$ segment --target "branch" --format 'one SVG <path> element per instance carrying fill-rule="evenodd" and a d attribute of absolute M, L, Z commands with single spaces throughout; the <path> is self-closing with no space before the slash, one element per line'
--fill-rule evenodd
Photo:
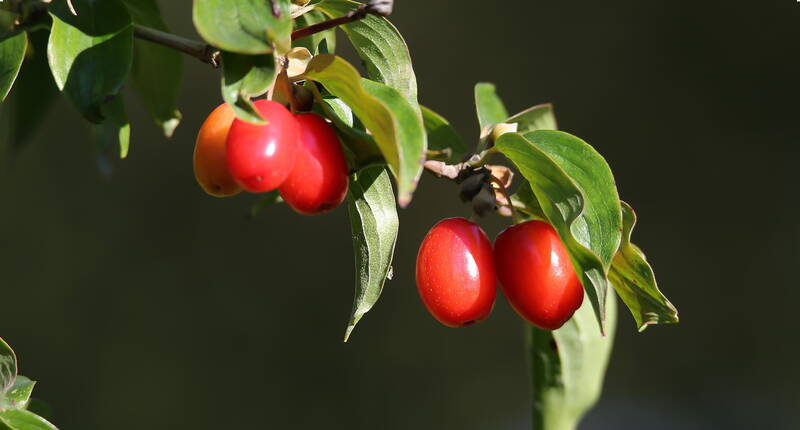
<path fill-rule="evenodd" d="M 391 14 L 393 7 L 394 0 L 370 0 L 368 3 L 360 5 L 358 9 L 350 12 L 343 16 L 329 20 L 294 31 L 291 37 L 292 41 L 304 38 L 323 31 L 345 24 L 364 19 L 368 14 L 372 14 L 385 17 Z"/>
<path fill-rule="evenodd" d="M 140 39 L 144 40 L 177 50 L 200 60 L 211 65 L 215 68 L 219 66 L 220 51 L 208 44 L 179 36 L 134 23 L 134 36 Z"/>
<path fill-rule="evenodd" d="M 482 166 L 491 155 L 496 151 L 493 147 L 484 151 L 479 154 L 475 154 L 466 161 L 452 165 L 446 164 L 445 162 L 436 160 L 426 160 L 423 165 L 424 168 L 439 177 L 443 177 L 452 180 L 458 180 L 461 174 L 466 171 L 476 167 Z"/>

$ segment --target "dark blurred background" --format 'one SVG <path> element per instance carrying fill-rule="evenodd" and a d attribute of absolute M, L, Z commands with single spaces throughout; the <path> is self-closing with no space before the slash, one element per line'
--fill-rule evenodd
<path fill-rule="evenodd" d="M 318 217 L 299 217 L 284 206 L 271 207 L 252 222 L 247 217 L 254 195 L 217 200 L 204 194 L 193 179 L 191 159 L 195 134 L 205 116 L 220 102 L 218 71 L 187 57 L 179 106 L 185 116 L 172 141 L 165 141 L 133 94 L 125 96 L 133 125 L 132 151 L 109 179 L 101 175 L 92 156 L 85 123 L 66 100 L 59 100 L 30 144 L 14 159 L 5 154 L 0 175 L 0 275 L 2 282 L 0 333 L 19 353 L 22 373 L 39 381 L 35 394 L 54 407 L 54 420 L 63 430 L 267 428 L 528 429 L 530 424 L 522 323 L 501 298 L 489 321 L 456 331 L 437 324 L 424 310 L 414 286 L 414 259 L 423 234 L 441 217 L 469 215 L 452 184 L 426 174 L 411 206 L 403 211 L 393 279 L 373 311 L 364 318 L 347 345 L 341 341 L 352 301 L 354 274 L 346 208 Z M 797 194 L 800 3 L 793 1 L 666 1 L 568 2 L 549 0 L 517 2 L 397 0 L 393 19 L 410 45 L 423 103 L 444 114 L 472 144 L 478 135 L 471 88 L 477 81 L 494 81 L 512 113 L 540 102 L 554 102 L 561 128 L 591 142 L 612 165 L 622 198 L 631 203 L 641 219 L 633 238 L 648 254 L 662 289 L 679 309 L 682 323 L 637 332 L 631 315 L 621 307 L 617 339 L 602 399 L 583 422 L 582 429 L 799 429 L 800 348 L 794 315 L 800 296 L 795 275 L 800 261 L 800 209 Z M 189 1 L 161 2 L 167 21 L 176 33 L 194 37 Z M 508 221 L 492 215 L 482 224 L 492 238 Z"/>

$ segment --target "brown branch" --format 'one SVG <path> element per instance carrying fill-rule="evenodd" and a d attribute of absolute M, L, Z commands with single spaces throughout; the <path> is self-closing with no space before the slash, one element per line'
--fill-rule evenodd
<path fill-rule="evenodd" d="M 219 64 L 220 51 L 208 44 L 151 28 L 134 24 L 134 36 L 140 39 L 144 40 L 177 50 L 186 54 L 194 57 L 217 68 Z"/>
<path fill-rule="evenodd" d="M 291 37 L 292 41 L 304 38 L 323 31 L 345 24 L 360 20 L 364 18 L 369 14 L 381 16 L 387 16 L 392 13 L 393 4 L 393 0 L 370 0 L 368 3 L 360 5 L 358 9 L 352 11 L 341 17 L 335 18 L 294 31 Z"/>

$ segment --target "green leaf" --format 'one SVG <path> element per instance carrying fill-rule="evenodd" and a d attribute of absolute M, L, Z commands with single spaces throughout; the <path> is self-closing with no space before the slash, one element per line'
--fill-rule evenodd
<path fill-rule="evenodd" d="M 0 395 L 2 395 L 10 389 L 14 384 L 18 372 L 16 355 L 9 345 L 0 337 Z"/>
<path fill-rule="evenodd" d="M 0 40 L 0 101 L 4 101 L 15 81 L 19 73 L 25 55 L 27 44 L 27 34 L 23 32 L 16 35 Z"/>
<path fill-rule="evenodd" d="M 584 414 L 597 402 L 601 392 L 605 373 L 613 344 L 613 340 L 616 323 L 616 301 L 613 295 L 609 295 L 606 300 L 607 317 L 606 324 L 608 335 L 602 336 L 590 304 L 586 300 L 572 318 L 559 329 L 554 331 L 542 330 L 531 326 L 527 327 L 533 392 L 533 420 L 535 428 L 539 430 L 575 430 Z"/>
<path fill-rule="evenodd" d="M 455 130 L 444 117 L 424 106 L 421 106 L 424 124 L 426 130 L 429 149 L 440 151 L 449 149 L 452 153 L 448 160 L 451 162 L 458 162 L 467 150 L 466 146 L 461 138 Z"/>
<path fill-rule="evenodd" d="M 223 73 L 221 83 L 223 99 L 232 106 L 238 118 L 255 124 L 264 124 L 265 121 L 250 100 L 250 97 L 255 97 L 264 94 L 268 89 L 275 78 L 276 71 L 274 58 L 272 54 L 254 56 L 250 55 L 243 55 L 226 52 L 222 52 L 221 56 Z"/>
<path fill-rule="evenodd" d="M 621 202 L 623 223 L 623 229 L 622 242 L 619 249 L 613 259 L 609 277 L 610 281 L 619 295 L 631 312 L 640 331 L 644 330 L 649 324 L 670 323 L 675 323 L 679 322 L 677 310 L 673 305 L 659 290 L 652 269 L 641 250 L 630 242 L 632 231 L 636 223 L 636 215 L 632 208 L 625 202 Z"/>
<path fill-rule="evenodd" d="M 368 76 L 397 90 L 404 96 L 415 110 L 419 112 L 417 97 L 417 85 L 409 51 L 407 45 L 397 29 L 386 18 L 370 14 L 363 19 L 340 26 L 349 39 L 355 50 L 364 62 Z M 339 17 L 357 9 L 362 3 L 345 0 L 324 0 L 317 4 L 316 8 L 332 18 Z"/>
<path fill-rule="evenodd" d="M 48 49 L 48 60 L 57 86 L 88 120 L 97 123 L 102 122 L 101 106 L 108 97 L 116 95 L 126 79 L 131 68 L 133 55 L 133 31 L 130 16 L 124 6 L 118 0 L 72 0 L 78 15 L 72 15 L 65 1 L 51 3 L 50 10 L 53 20 Z"/>
<path fill-rule="evenodd" d="M 522 178 L 515 194 L 511 196 L 511 200 L 517 212 L 521 214 L 524 220 L 538 219 L 539 220 L 547 220 L 547 219 L 528 181 Z"/>
<path fill-rule="evenodd" d="M 10 145 L 13 151 L 20 150 L 32 134 L 38 130 L 41 122 L 58 93 L 49 68 L 46 55 L 49 33 L 45 31 L 35 31 L 28 33 L 29 41 L 27 58 L 19 74 L 7 106 L 10 106 Z"/>
<path fill-rule="evenodd" d="M 356 263 L 356 291 L 350 320 L 343 340 L 347 341 L 357 323 L 374 305 L 380 296 L 386 279 L 391 277 L 391 266 L 397 237 L 399 222 L 391 183 L 388 172 L 384 167 L 369 167 L 352 176 L 347 196 L 347 202 L 351 225 Z"/>
<path fill-rule="evenodd" d="M 293 22 L 291 18 L 289 0 L 194 0 L 193 9 L 193 22 L 199 34 L 210 44 L 226 51 L 251 55 L 272 53 L 274 43 L 280 52 L 288 51 Z M 272 4 L 277 8 L 277 15 L 273 14 Z"/>
<path fill-rule="evenodd" d="M 505 121 L 508 116 L 506 109 L 502 101 L 496 93 L 494 84 L 490 83 L 477 83 L 474 88 L 474 93 L 476 109 L 480 127 L 482 132 L 491 126 Z"/>
<path fill-rule="evenodd" d="M 108 148 L 118 144 L 119 147 L 119 155 L 122 159 L 126 158 L 129 151 L 130 141 L 130 125 L 125 110 L 124 103 L 121 96 L 116 96 L 101 106 L 101 111 L 105 119 L 101 124 L 93 126 L 95 130 L 93 132 L 99 148 Z"/>
<path fill-rule="evenodd" d="M 314 104 L 313 110 L 319 114 L 331 120 L 338 137 L 347 150 L 345 154 L 349 164 L 355 171 L 364 167 L 377 164 L 384 164 L 384 158 L 371 135 L 356 127 L 356 120 L 351 109 L 342 100 L 335 97 L 319 97 L 319 101 Z"/>
<path fill-rule="evenodd" d="M 258 199 L 251 208 L 250 215 L 251 219 L 256 218 L 261 211 L 274 204 L 284 202 L 277 189 L 269 192 L 261 194 Z"/>
<path fill-rule="evenodd" d="M 11 409 L 0 412 L 0 430 L 57 430 L 56 426 L 39 416 L 26 410 L 14 409 Z"/>
<path fill-rule="evenodd" d="M 323 54 L 314 57 L 307 67 L 304 77 L 322 84 L 330 93 L 339 98 L 348 105 L 371 133 L 376 143 L 397 179 L 399 204 L 404 207 L 409 203 L 422 171 L 422 164 L 427 144 L 422 120 L 411 105 L 395 90 L 382 84 L 361 78 L 356 69 L 344 60 L 333 55 Z"/>
<path fill-rule="evenodd" d="M 602 262 L 606 273 L 610 269 L 611 261 L 620 245 L 622 234 L 622 219 L 618 193 L 611 170 L 604 158 L 592 147 L 581 139 L 564 132 L 552 130 L 541 130 L 523 134 L 523 136 L 551 157 L 568 175 L 583 192 L 586 199 L 584 211 L 572 227 L 573 235 L 585 246 L 595 252 Z"/>
<path fill-rule="evenodd" d="M 514 115 L 502 122 L 509 123 L 518 123 L 517 132 L 524 133 L 539 130 L 555 130 L 558 128 L 552 104 L 540 104 L 532 107 Z"/>
<path fill-rule="evenodd" d="M 292 42 L 295 47 L 305 47 L 314 55 L 322 53 L 335 53 L 336 39 L 335 27 Z M 296 18 L 297 28 L 298 29 L 317 24 L 327 19 L 323 13 L 317 10 L 312 10 Z"/>
<path fill-rule="evenodd" d="M 5 406 L 17 409 L 25 409 L 27 406 L 30 399 L 30 396 L 36 383 L 25 376 L 18 375 L 15 382 L 11 388 L 6 392 L 4 402 Z"/>
<path fill-rule="evenodd" d="M 150 42 L 137 39 L 134 43 L 134 58 L 132 68 L 133 86 L 162 131 L 166 138 L 170 138 L 183 117 L 177 108 L 177 100 L 182 76 L 183 58 L 181 52 Z M 134 23 L 164 31 L 169 31 L 168 27 L 161 17 L 159 7 L 155 0 L 123 0 L 132 18 Z"/>
<path fill-rule="evenodd" d="M 507 133 L 500 136 L 495 143 L 496 148 L 512 161 L 529 183 L 547 220 L 556 230 L 570 255 L 572 263 L 594 308 L 601 327 L 605 318 L 605 310 L 603 306 L 607 292 L 606 274 L 612 257 L 619 244 L 621 236 L 621 223 L 616 189 L 608 167 L 599 155 L 579 139 L 565 133 L 553 131 L 537 131 L 524 136 L 517 133 Z M 616 203 L 616 208 L 613 214 L 609 208 L 613 209 Z"/>

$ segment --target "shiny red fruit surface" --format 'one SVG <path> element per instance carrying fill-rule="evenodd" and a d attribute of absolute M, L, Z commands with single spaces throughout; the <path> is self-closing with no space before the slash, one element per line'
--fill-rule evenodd
<path fill-rule="evenodd" d="M 286 203 L 296 211 L 302 214 L 311 215 L 326 212 L 339 206 L 344 199 L 348 189 L 348 168 L 341 145 L 332 127 L 319 115 L 312 113 L 303 113 L 294 115 L 299 127 L 298 152 L 293 170 L 280 187 L 280 193 Z"/>
<path fill-rule="evenodd" d="M 226 152 L 228 168 L 234 179 L 245 189 L 251 192 L 265 192 L 278 188 L 287 178 L 294 166 L 298 145 L 299 127 L 293 115 L 283 106 L 277 102 L 266 100 L 254 101 L 255 106 L 267 123 L 260 125 L 236 119 L 231 126 L 226 143 Z"/>
<path fill-rule="evenodd" d="M 511 305 L 520 316 L 531 324 L 543 329 L 555 330 L 563 325 L 581 305 L 585 293 L 575 273 L 566 250 L 553 227 L 543 221 L 528 221 L 510 227 L 499 234 L 495 241 L 494 250 L 494 260 L 502 290 Z"/>
<path fill-rule="evenodd" d="M 496 293 L 495 269 L 493 264 L 491 244 L 479 226 L 463 218 L 448 218 L 437 223 L 427 234 L 420 247 L 416 263 L 416 282 L 421 299 L 431 314 L 441 323 L 450 327 L 459 327 L 483 320 L 490 314 L 494 304 Z"/>

